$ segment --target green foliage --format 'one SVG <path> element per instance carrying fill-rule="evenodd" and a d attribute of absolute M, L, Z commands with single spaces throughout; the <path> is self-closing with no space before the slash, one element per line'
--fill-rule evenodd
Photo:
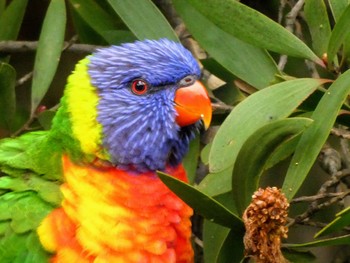
<path fill-rule="evenodd" d="M 240 40 L 232 35 L 225 32 L 211 21 L 199 12 L 186 1 L 174 1 L 174 6 L 185 22 L 188 28 L 202 46 L 210 55 L 230 72 L 250 84 L 259 89 L 265 87 L 274 80 L 275 75 L 278 71 L 276 64 L 265 50 L 246 43 Z M 254 67 L 250 66 L 254 62 Z"/>
<path fill-rule="evenodd" d="M 0 106 L 1 104 L 0 113 L 0 126 L 6 129 L 11 130 L 12 125 L 12 121 L 14 117 L 15 111 L 16 99 L 15 88 L 16 76 L 16 72 L 14 68 L 10 65 L 4 62 L 0 62 L 0 91 L 2 95 L 0 98 Z"/>
<path fill-rule="evenodd" d="M 31 129 L 49 129 L 63 87 L 59 87 L 60 91 L 54 91 L 56 77 L 65 78 L 69 73 L 62 73 L 59 68 L 69 65 L 67 72 L 71 70 L 76 60 L 66 59 L 71 56 L 60 55 L 72 35 L 77 35 L 80 43 L 95 45 L 119 44 L 140 39 L 165 37 L 186 43 L 193 51 L 198 51 L 197 42 L 206 54 L 198 58 L 206 71 L 221 79 L 224 85 L 212 85 L 209 79 L 203 78 L 216 106 L 212 123 L 218 127 L 217 134 L 208 137 L 204 146 L 199 139 L 192 143 L 184 164 L 190 177 L 192 187 L 164 174 L 158 174 L 166 184 L 206 219 L 203 226 L 204 262 L 241 262 L 244 256 L 242 213 L 249 203 L 252 194 L 259 186 L 279 186 L 290 201 L 303 190 L 313 174 L 313 167 L 334 126 L 349 128 L 350 54 L 350 0 L 307 0 L 302 10 L 305 16 L 287 16 L 291 9 L 282 5 L 282 1 L 265 1 L 268 12 L 263 12 L 258 6 L 253 8 L 235 0 L 173 0 L 170 6 L 160 1 L 143 0 L 131 1 L 109 0 L 50 0 L 47 10 L 43 10 L 42 26 L 34 61 L 32 83 L 28 87 L 30 98 L 22 97 L 16 79 L 24 75 L 15 59 L 0 50 L 0 133 L 1 137 L 18 135 Z M 6 139 L 0 142 L 0 262 L 7 262 L 16 254 L 15 262 L 45 262 L 47 255 L 40 247 L 34 230 L 38 221 L 61 200 L 55 180 L 60 180 L 59 159 L 61 149 L 46 147 L 51 143 L 46 132 L 39 131 L 13 139 Z M 341 232 L 350 225 L 349 208 L 330 210 L 325 206 L 327 216 L 319 216 L 327 226 L 317 233 L 314 240 L 310 237 L 285 242 L 285 255 L 291 262 L 311 262 L 315 257 L 305 248 L 350 244 L 349 234 Z M 21 31 L 26 31 L 23 22 L 26 12 L 32 12 L 30 0 L 0 1 L 0 40 L 16 40 Z M 278 171 L 272 180 L 264 176 L 277 167 Z M 54 108 L 41 110 L 40 105 L 51 100 L 47 105 Z M 207 169 L 197 170 L 199 159 Z M 34 145 L 42 145 L 42 151 L 36 150 Z M 175 12 L 184 23 L 179 25 Z M 28 249 L 33 252 L 25 258 Z M 290 233 L 295 230 L 293 221 Z M 276 23 L 278 15 L 283 20 Z M 202 178 L 195 178 L 197 172 Z"/>
<path fill-rule="evenodd" d="M 26 0 L 14 0 L 5 8 L 1 15 L 0 20 L 0 40 L 14 40 L 17 38 L 21 25 L 28 1 Z"/>
<path fill-rule="evenodd" d="M 301 133 L 309 126 L 312 124 L 312 120 L 305 118 L 289 118 L 273 121 L 256 130 L 244 143 L 239 152 L 232 173 L 232 188 L 237 209 L 240 216 L 251 201 L 251 197 L 259 185 L 260 178 L 265 168 L 265 166 L 272 152 L 280 145 Z"/>
<path fill-rule="evenodd" d="M 39 40 L 39 43 L 36 55 L 35 62 L 32 85 L 31 104 L 31 114 L 34 114 L 40 102 L 47 91 L 52 81 L 59 62 L 64 39 L 66 22 L 66 12 L 64 0 L 52 0 L 48 8 L 43 24 Z"/>
<path fill-rule="evenodd" d="M 174 31 L 168 22 L 163 16 L 153 3 L 149 0 L 134 0 L 133 2 L 120 0 L 108 0 L 111 6 L 115 11 L 121 18 L 138 39 L 156 39 L 162 37 L 177 41 L 179 41 Z"/>

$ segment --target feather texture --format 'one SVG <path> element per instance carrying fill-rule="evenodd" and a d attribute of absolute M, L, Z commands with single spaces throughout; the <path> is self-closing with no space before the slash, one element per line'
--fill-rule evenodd
<path fill-rule="evenodd" d="M 44 220 L 38 230 L 41 241 L 48 250 L 57 254 L 52 262 L 62 263 L 71 262 L 165 262 L 192 262 L 193 254 L 190 241 L 191 231 L 191 223 L 189 218 L 192 214 L 192 209 L 172 193 L 159 179 L 154 172 L 139 174 L 127 172 L 110 167 L 80 166 L 72 163 L 69 159 L 65 157 L 63 163 L 66 182 L 61 187 L 64 198 L 62 208 L 57 209 Z M 166 169 L 169 173 L 181 180 L 187 180 L 183 166 L 178 167 Z"/>

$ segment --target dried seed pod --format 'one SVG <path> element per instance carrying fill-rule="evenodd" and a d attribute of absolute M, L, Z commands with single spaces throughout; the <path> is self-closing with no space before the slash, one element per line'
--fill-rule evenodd
<path fill-rule="evenodd" d="M 246 256 L 254 259 L 258 263 L 284 263 L 288 262 L 283 256 L 281 250 L 281 239 L 287 237 L 288 228 L 286 226 L 289 204 L 283 193 L 277 187 L 268 187 L 265 189 L 258 189 L 253 195 L 251 204 L 248 206 L 243 215 L 243 220 L 245 225 L 246 231 L 244 238 L 245 252 Z"/>

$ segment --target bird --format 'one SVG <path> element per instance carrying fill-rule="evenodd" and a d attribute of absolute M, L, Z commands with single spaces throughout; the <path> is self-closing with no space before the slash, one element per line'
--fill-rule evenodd
<path fill-rule="evenodd" d="M 182 161 L 188 150 L 190 141 L 202 130 L 209 127 L 212 115 L 210 98 L 204 86 L 200 81 L 201 69 L 193 55 L 181 44 L 164 38 L 156 40 L 145 40 L 99 48 L 78 62 L 68 78 L 60 104 L 49 130 L 28 132 L 17 137 L 1 139 L 0 144 L 0 262 L 53 262 L 57 263 L 86 262 L 124 262 L 128 263 L 193 262 L 194 254 L 191 244 L 191 217 L 194 211 L 163 184 L 156 172 L 161 171 L 187 183 L 187 177 Z"/>

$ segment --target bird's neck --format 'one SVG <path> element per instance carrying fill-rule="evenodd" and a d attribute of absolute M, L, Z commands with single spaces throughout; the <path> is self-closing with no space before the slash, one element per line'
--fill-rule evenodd
<path fill-rule="evenodd" d="M 159 179 L 154 172 L 150 172 L 142 174 L 133 174 L 110 167 L 80 166 L 71 162 L 68 158 L 64 158 L 63 164 L 66 183 L 62 184 L 62 191 L 64 198 L 61 208 L 55 211 L 45 219 L 39 231 L 40 238 L 44 246 L 56 254 L 56 262 L 88 262 L 107 257 L 110 262 L 192 262 L 193 254 L 190 242 L 190 217 L 193 211 L 186 204 L 172 193 Z M 166 171 L 181 180 L 186 180 L 185 170 L 180 166 L 176 168 L 170 168 Z M 64 255 L 68 258 L 60 258 L 59 255 Z M 63 231 L 51 231 L 58 228 Z"/>
<path fill-rule="evenodd" d="M 102 126 L 97 120 L 97 105 L 99 99 L 93 86 L 91 86 L 90 79 L 87 68 L 90 59 L 86 58 L 78 63 L 73 73 L 69 77 L 67 84 L 65 88 L 64 95 L 61 100 L 60 107 L 53 121 L 50 137 L 54 142 L 62 145 L 63 152 L 69 155 L 73 160 L 81 162 L 81 161 L 90 162 L 97 158 L 107 160 L 109 155 L 103 150 L 102 143 Z"/>

